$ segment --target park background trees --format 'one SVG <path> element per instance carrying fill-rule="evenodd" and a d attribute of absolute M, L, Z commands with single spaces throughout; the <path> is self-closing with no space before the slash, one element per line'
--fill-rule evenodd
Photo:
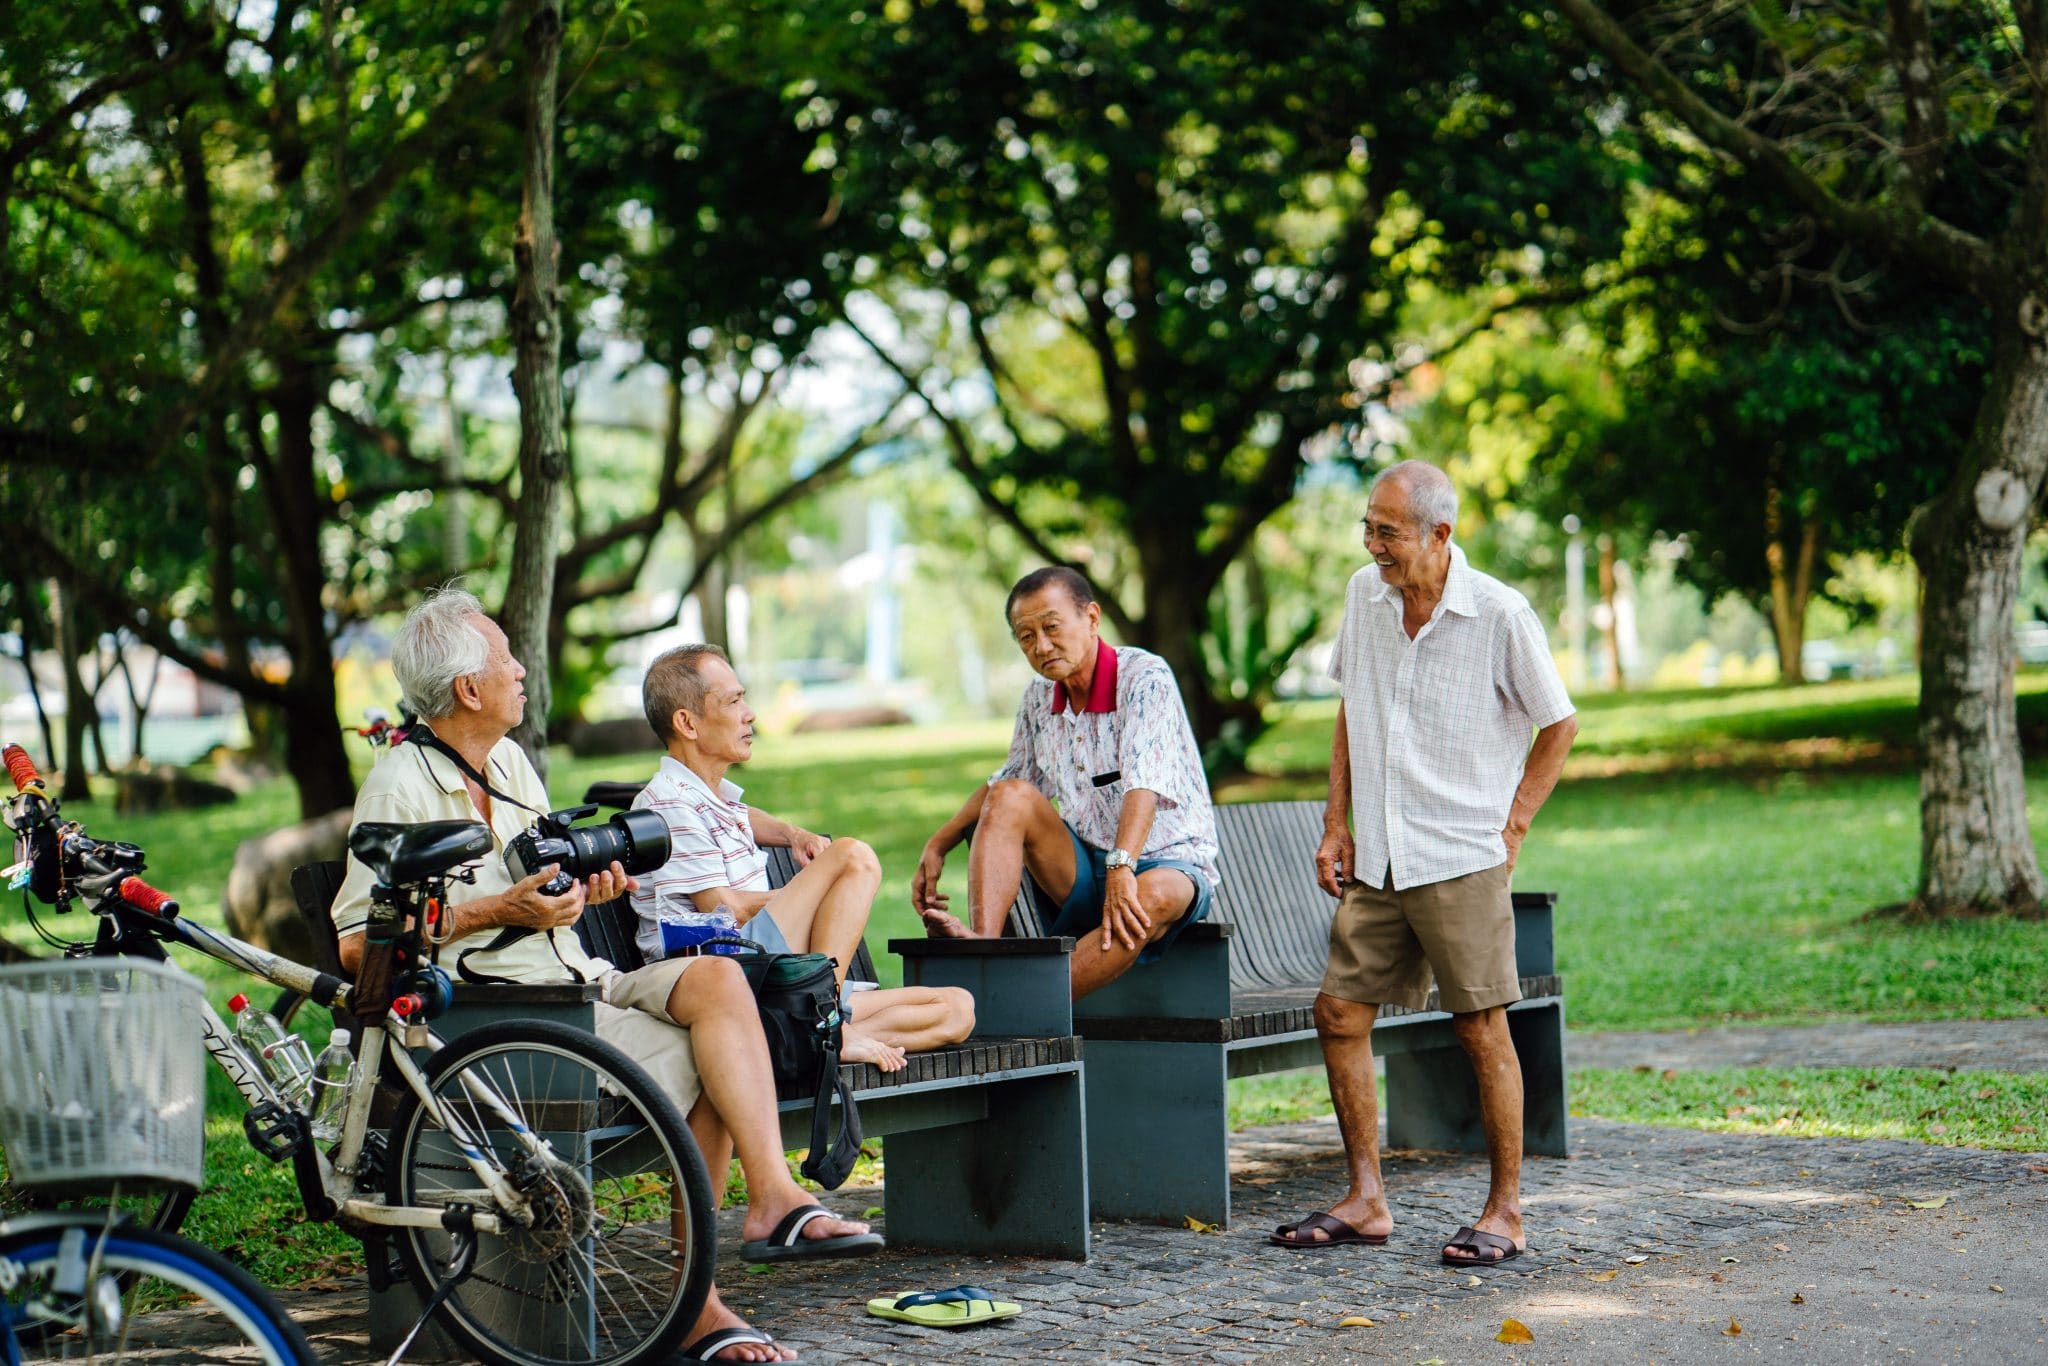
<path fill-rule="evenodd" d="M 1625 560 L 1676 540 L 1689 579 L 1766 611 L 1786 676 L 1797 678 L 1807 601 L 1845 556 L 1912 545 L 1927 589 L 1923 909 L 2039 906 L 2010 714 L 2011 616 L 2045 448 L 2030 412 L 2043 183 L 2032 129 L 2035 11 L 1613 5 L 1080 3 L 618 0 L 244 6 L 183 0 L 146 12 L 85 0 L 9 18 L 0 153 L 0 513 L 18 530 L 1 608 L 17 642 L 80 662 L 82 640 L 122 630 L 241 695 L 314 815 L 351 799 L 331 664 L 340 643 L 451 574 L 470 573 L 556 694 L 531 736 L 571 717 L 611 643 L 670 624 L 694 592 L 715 635 L 735 557 L 772 559 L 805 501 L 878 467 L 946 470 L 977 512 L 917 530 L 993 581 L 1033 560 L 1076 562 L 1095 578 L 1116 633 L 1172 661 L 1218 774 L 1239 763 L 1299 645 L 1327 632 L 1360 479 L 1400 453 L 1444 458 L 1472 495 L 1465 535 L 1532 566 L 1556 545 L 1488 540 L 1511 508 L 1545 529 L 1578 514 Z M 652 370 L 664 401 L 634 434 L 579 420 L 580 396 Z M 824 414 L 796 397 L 823 366 L 861 375 Z M 521 436 L 478 390 L 517 375 Z M 657 562 L 672 611 L 641 610 Z"/>

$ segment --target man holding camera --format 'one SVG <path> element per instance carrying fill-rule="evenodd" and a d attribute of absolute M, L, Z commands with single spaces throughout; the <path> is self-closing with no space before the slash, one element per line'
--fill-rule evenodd
<path fill-rule="evenodd" d="M 613 898 L 634 885 L 617 862 L 555 896 L 542 890 L 558 870 L 552 864 L 516 882 L 503 866 L 503 851 L 549 803 L 539 777 L 509 733 L 524 716 L 523 668 L 511 654 L 504 634 L 467 592 L 443 588 L 410 611 L 392 644 L 393 667 L 408 706 L 432 734 L 429 743 L 405 745 L 373 769 L 356 799 L 357 823 L 480 819 L 491 829 L 498 856 L 484 860 L 473 884 L 451 884 L 445 914 L 456 942 L 511 927 L 534 931 L 516 942 L 467 953 L 467 968 L 516 981 L 596 981 L 605 994 L 596 1011 L 596 1032 L 642 1065 L 683 1111 L 702 1150 L 737 1149 L 751 1196 L 742 1237 L 772 1245 L 772 1258 L 869 1254 L 883 1245 L 864 1223 L 838 1219 L 812 1201 L 791 1178 L 782 1147 L 770 1059 L 749 986 L 735 962 L 720 958 L 678 959 L 625 974 L 586 953 L 573 927 L 587 903 Z M 750 1362 L 790 1361 L 792 1355 L 726 1308 L 714 1288 L 685 1352 L 692 1359 Z M 342 963 L 352 973 L 361 961 L 373 874 L 353 856 L 333 909 Z"/>

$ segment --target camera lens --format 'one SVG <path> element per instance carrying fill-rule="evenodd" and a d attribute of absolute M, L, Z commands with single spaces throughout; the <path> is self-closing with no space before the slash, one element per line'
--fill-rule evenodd
<path fill-rule="evenodd" d="M 564 861 L 564 868 L 577 878 L 586 878 L 608 867 L 615 860 L 631 875 L 654 871 L 666 863 L 670 854 L 670 837 L 666 822 L 658 812 L 642 809 L 618 813 L 606 824 L 571 828 L 567 839 L 574 847 L 574 854 Z"/>

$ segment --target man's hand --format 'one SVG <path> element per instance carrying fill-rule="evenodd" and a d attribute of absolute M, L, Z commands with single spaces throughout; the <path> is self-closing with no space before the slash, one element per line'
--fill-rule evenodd
<path fill-rule="evenodd" d="M 922 851 L 911 885 L 912 908 L 921 914 L 928 910 L 944 912 L 950 898 L 939 889 L 946 855 L 932 843 L 928 843 Z"/>
<path fill-rule="evenodd" d="M 830 841 L 821 836 L 798 827 L 792 827 L 789 846 L 796 864 L 800 868 L 808 865 L 829 847 Z"/>
<path fill-rule="evenodd" d="M 1347 829 L 1327 829 L 1315 855 L 1315 874 L 1319 886 L 1333 897 L 1341 897 L 1345 882 L 1355 874 L 1355 842 Z"/>
<path fill-rule="evenodd" d="M 1117 940 L 1133 950 L 1143 947 L 1148 940 L 1151 922 L 1139 899 L 1136 875 L 1129 867 L 1109 870 L 1106 878 L 1102 916 L 1103 949 L 1108 952 Z"/>
<path fill-rule="evenodd" d="M 1507 858 L 1506 863 L 1508 871 L 1512 873 L 1528 830 L 1527 826 L 1517 829 L 1511 824 L 1503 829 L 1501 834 L 1506 850 Z"/>
<path fill-rule="evenodd" d="M 597 905 L 639 888 L 638 880 L 626 874 L 621 862 L 614 860 L 607 869 L 601 870 L 585 882 L 585 902 L 589 905 Z"/>
<path fill-rule="evenodd" d="M 518 882 L 502 894 L 502 914 L 496 918 L 499 924 L 544 930 L 573 925 L 580 916 L 585 903 L 585 884 L 577 882 L 559 896 L 548 896 L 540 891 L 541 886 L 555 875 L 560 865 L 551 865 Z"/>

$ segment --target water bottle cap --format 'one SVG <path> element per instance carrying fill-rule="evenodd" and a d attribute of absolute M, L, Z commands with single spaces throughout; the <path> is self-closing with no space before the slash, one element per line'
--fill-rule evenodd
<path fill-rule="evenodd" d="M 338 1028 L 332 1031 L 330 1046 L 335 1045 L 347 1046 L 352 1040 L 351 1031 L 345 1028 Z"/>
<path fill-rule="evenodd" d="M 238 993 L 230 998 L 228 1005 L 231 1013 L 240 1014 L 249 1004 L 249 1000 L 245 994 Z"/>

